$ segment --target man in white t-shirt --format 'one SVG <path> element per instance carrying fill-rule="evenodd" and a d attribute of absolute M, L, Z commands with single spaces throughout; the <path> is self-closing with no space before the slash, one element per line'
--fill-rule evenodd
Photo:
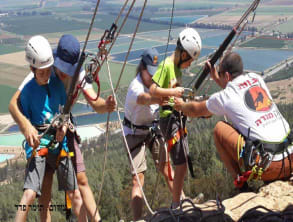
<path fill-rule="evenodd" d="M 57 49 L 54 50 L 54 64 L 51 71 L 52 75 L 57 75 L 58 77 L 64 84 L 65 89 L 69 89 L 71 80 L 77 67 L 80 51 L 80 44 L 74 36 L 70 35 L 63 35 L 60 39 L 58 43 Z M 72 158 L 77 177 L 78 186 L 82 195 L 84 206 L 90 216 L 90 221 L 100 221 L 100 218 L 92 191 L 89 186 L 87 177 L 85 171 L 85 167 L 82 155 L 78 143 L 78 136 L 68 130 L 66 135 L 68 143 L 69 150 L 74 153 L 74 157 Z M 19 126 L 26 139 L 31 147 L 36 147 L 40 144 L 38 132 L 21 112 L 18 106 L 17 101 L 23 88 L 35 75 L 31 72 L 22 83 L 17 91 L 12 98 L 9 105 L 9 110 L 12 116 Z M 96 98 L 97 95 L 93 88 L 92 84 L 86 83 L 84 87 L 85 98 L 94 110 L 99 113 L 112 112 L 116 106 L 116 102 L 111 95 L 105 100 L 100 97 L 95 101 L 88 97 Z M 39 200 L 46 210 L 41 211 L 41 221 L 49 220 L 50 216 L 49 208 L 47 207 L 51 198 L 51 194 L 52 178 L 53 174 L 47 171 L 43 184 L 42 195 Z M 79 79 L 81 81 L 85 75 L 85 71 L 81 71 Z"/>
<path fill-rule="evenodd" d="M 219 73 L 207 61 L 207 64 L 210 68 L 212 77 L 223 90 L 213 94 L 208 100 L 198 102 L 194 101 L 186 103 L 180 99 L 176 100 L 175 109 L 182 111 L 188 116 L 193 117 L 199 117 L 215 115 L 221 116 L 225 116 L 231 121 L 232 125 L 226 122 L 218 122 L 214 130 L 214 138 L 217 149 L 222 160 L 235 180 L 234 183 L 236 187 L 241 188 L 244 184 L 246 187 L 249 176 L 267 181 L 272 181 L 278 179 L 285 179 L 291 176 L 291 160 L 293 160 L 293 155 L 292 136 L 288 122 L 284 118 L 273 101 L 270 93 L 264 81 L 259 75 L 252 73 L 244 74 L 242 59 L 237 53 L 232 52 L 227 54 L 219 65 Z M 255 174 L 259 173 L 259 177 Z"/>
<path fill-rule="evenodd" d="M 146 145 L 150 150 L 157 169 L 164 175 L 171 193 L 173 188 L 173 182 L 168 177 L 168 162 L 166 150 L 166 145 L 161 132 L 158 126 L 158 114 L 159 104 L 162 104 L 162 99 L 156 97 L 152 97 L 149 92 L 149 88 L 152 83 L 152 75 L 156 72 L 158 64 L 158 58 L 159 54 L 156 49 L 151 48 L 144 51 L 139 65 L 138 65 L 136 77 L 131 83 L 128 89 L 125 104 L 124 133 L 125 133 L 130 152 L 132 156 L 135 168 L 142 186 L 144 183 L 144 173 L 147 169 L 146 160 Z M 142 215 L 142 211 L 143 203 L 142 196 L 134 170 L 131 166 L 132 180 L 132 196 L 131 194 L 132 203 L 133 217 L 134 221 L 138 220 Z"/>

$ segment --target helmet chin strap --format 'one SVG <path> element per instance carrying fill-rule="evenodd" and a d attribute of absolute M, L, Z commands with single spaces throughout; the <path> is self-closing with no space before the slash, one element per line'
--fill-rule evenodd
<path fill-rule="evenodd" d="M 181 68 L 181 65 L 186 62 L 190 60 L 191 58 L 189 54 L 183 49 L 181 49 L 180 52 L 180 58 L 177 66 L 179 67 L 177 68 Z M 187 58 L 183 60 L 182 59 L 181 57 L 183 52 L 185 51 L 187 55 Z"/>

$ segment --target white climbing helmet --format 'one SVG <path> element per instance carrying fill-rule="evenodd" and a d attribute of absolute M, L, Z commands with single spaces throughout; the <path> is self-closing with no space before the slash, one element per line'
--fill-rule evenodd
<path fill-rule="evenodd" d="M 181 45 L 184 50 L 188 52 L 188 53 L 194 60 L 197 59 L 200 54 L 201 49 L 202 45 L 201 39 L 198 33 L 195 29 L 191 28 L 187 28 L 180 32 L 179 36 L 179 40 Z"/>
<path fill-rule="evenodd" d="M 33 67 L 38 69 L 42 69 L 50 67 L 54 62 L 53 54 L 52 49 L 47 39 L 42 36 L 38 35 L 31 37 L 28 42 L 25 49 L 25 57 L 27 62 Z"/>

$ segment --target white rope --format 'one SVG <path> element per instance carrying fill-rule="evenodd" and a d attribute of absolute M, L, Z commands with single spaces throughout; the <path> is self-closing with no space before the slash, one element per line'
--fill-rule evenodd
<path fill-rule="evenodd" d="M 138 29 L 146 4 L 147 0 L 145 0 L 144 5 L 141 12 L 140 17 L 137 24 L 128 52 L 128 53 L 124 62 L 123 67 L 120 74 L 115 90 L 114 89 L 112 81 L 110 69 L 108 59 L 106 54 L 105 59 L 103 62 L 106 61 L 107 65 L 108 73 L 109 80 L 111 88 L 115 101 L 117 101 L 116 91 L 117 91 L 120 82 L 124 69 L 127 59 L 129 53 L 131 49 Z M 134 169 L 135 173 L 143 198 L 150 213 L 153 215 L 154 213 L 149 205 L 149 204 L 146 198 L 137 174 L 129 149 L 125 136 L 123 129 L 123 125 L 121 120 L 119 110 L 117 105 L 117 113 L 124 141 L 126 149 L 127 149 L 131 162 L 132 166 Z M 103 174 L 102 183 L 99 195 L 99 199 L 98 202 L 100 200 L 103 183 L 104 179 L 104 175 L 106 163 L 107 155 L 108 140 L 109 130 L 109 121 L 110 113 L 108 113 L 107 122 L 106 139 L 104 161 L 104 167 Z M 115 41 L 118 36 L 118 34 L 115 39 Z M 132 2 L 134 3 L 136 1 L 135 0 Z M 120 29 L 118 33 L 119 35 L 120 31 Z M 113 45 L 114 44 L 110 45 L 113 46 Z"/>
<path fill-rule="evenodd" d="M 104 161 L 103 165 L 102 178 L 101 185 L 98 196 L 97 206 L 96 213 L 97 211 L 99 202 L 100 202 L 102 191 L 103 186 L 104 182 L 104 178 L 106 166 L 107 161 L 108 149 L 109 130 L 109 124 L 110 114 L 109 112 L 107 117 L 106 132 L 106 138 L 104 156 Z M 124 19 L 120 28 L 110 47 L 105 56 L 106 59 L 108 55 L 109 54 L 111 49 L 119 35 L 127 19 L 129 14 L 133 7 L 136 0 L 133 0 L 133 1 L 129 9 L 128 10 L 127 14 Z M 115 21 L 115 23 L 116 25 L 118 21 L 127 4 L 129 0 L 126 0 L 126 1 L 120 11 L 120 12 Z M 103 60 L 101 66 L 102 66 L 105 60 Z M 115 99 L 117 102 L 116 98 Z"/>

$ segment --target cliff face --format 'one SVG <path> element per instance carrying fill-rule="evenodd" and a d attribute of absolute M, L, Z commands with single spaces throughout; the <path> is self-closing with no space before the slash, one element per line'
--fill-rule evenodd
<path fill-rule="evenodd" d="M 169 209 L 160 209 L 157 214 L 149 217 L 142 221 L 162 222 L 160 221 L 169 222 L 173 222 L 178 221 L 185 222 L 189 221 L 224 222 L 236 221 L 243 222 L 278 222 L 280 221 L 293 222 L 293 183 L 281 181 L 276 181 L 261 188 L 258 193 L 249 192 L 245 193 L 241 193 L 229 199 L 227 199 L 221 202 L 214 200 L 208 201 L 202 204 L 193 204 L 193 202 L 188 200 L 184 201 L 181 208 L 171 212 Z"/>

